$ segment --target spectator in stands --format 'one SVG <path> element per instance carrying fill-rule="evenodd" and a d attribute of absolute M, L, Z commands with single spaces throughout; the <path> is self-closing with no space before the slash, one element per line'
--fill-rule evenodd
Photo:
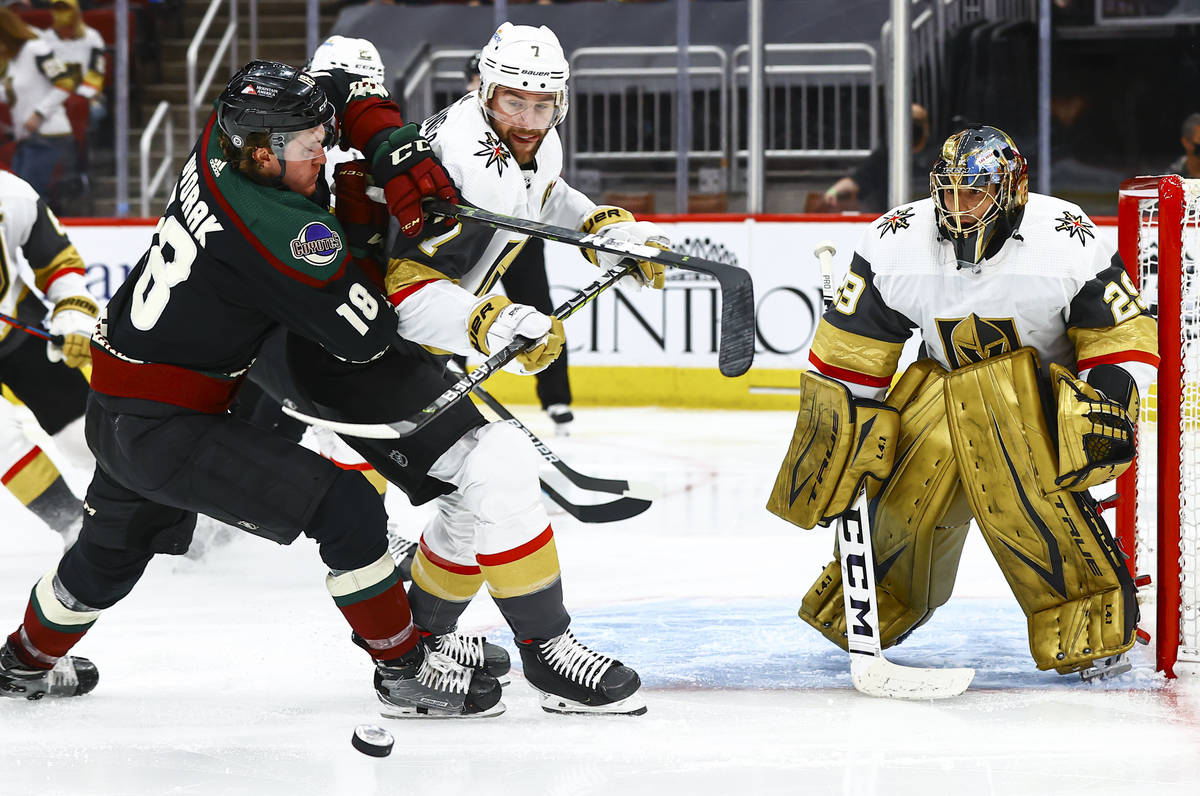
<path fill-rule="evenodd" d="M 824 209 L 830 212 L 855 209 L 865 212 L 881 213 L 889 208 L 888 190 L 889 150 L 886 138 L 850 175 L 841 178 L 826 190 L 824 196 Z M 928 195 L 928 172 L 938 153 L 937 142 L 932 140 L 928 111 L 921 104 L 913 103 L 911 140 L 912 152 L 912 181 L 908 198 L 914 200 Z"/>
<path fill-rule="evenodd" d="M 508 297 L 515 303 L 530 305 L 544 314 L 551 314 L 554 308 L 551 299 L 545 261 L 543 240 L 531 237 L 502 276 L 501 282 Z M 567 367 L 568 352 L 565 347 L 559 357 L 547 368 L 536 374 L 536 389 L 539 402 L 553 422 L 557 435 L 567 436 L 574 416 L 570 406 L 572 400 Z M 478 91 L 480 83 L 479 58 L 478 53 L 469 59 L 463 69 L 468 93 Z"/>
<path fill-rule="evenodd" d="M 1181 144 L 1185 153 L 1169 165 L 1168 172 L 1187 178 L 1200 178 L 1200 113 L 1192 113 L 1183 122 L 1181 128 Z"/>
<path fill-rule="evenodd" d="M 17 143 L 12 162 L 12 170 L 28 182 L 57 211 L 62 207 L 54 189 L 61 179 L 76 175 L 76 145 L 63 103 L 74 88 L 67 70 L 54 55 L 49 44 L 39 38 L 27 24 L 8 7 L 0 8 L 0 63 L 4 63 L 0 101 L 10 106 L 14 137 Z"/>
<path fill-rule="evenodd" d="M 100 33 L 84 23 L 78 0 L 53 0 L 51 6 L 52 28 L 42 33 L 42 37 L 51 47 L 54 53 L 67 69 L 75 86 L 74 92 L 89 103 L 89 118 L 88 131 L 92 132 L 106 114 L 103 91 L 106 77 L 105 43 Z"/>

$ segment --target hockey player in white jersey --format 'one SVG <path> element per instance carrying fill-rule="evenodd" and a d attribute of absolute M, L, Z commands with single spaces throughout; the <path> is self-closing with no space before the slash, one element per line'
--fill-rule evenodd
<path fill-rule="evenodd" d="M 1073 203 L 1028 192 L 1026 162 L 1010 138 L 995 127 L 972 126 L 947 138 L 931 174 L 931 198 L 890 210 L 865 230 L 833 306 L 823 316 L 812 345 L 794 435 L 767 508 L 804 528 L 827 523 L 848 508 L 862 482 L 868 483 L 883 645 L 899 643 L 950 597 L 969 521 L 974 517 L 1028 620 L 1030 649 L 1037 667 L 1067 673 L 1111 666 L 1134 642 L 1138 612 L 1131 575 L 1088 490 L 1116 478 L 1132 462 L 1139 397 L 1153 378 L 1158 361 L 1156 325 L 1113 248 L 1096 235 L 1091 220 Z M 799 615 L 834 643 L 846 646 L 840 567 L 835 557 L 806 595 Z M 921 337 L 921 358 L 893 382 L 902 348 L 914 331 Z M 890 414 L 899 416 L 899 433 L 880 433 Z"/>
<path fill-rule="evenodd" d="M 417 626 L 430 646 L 462 660 L 449 645 L 460 616 L 484 582 L 514 634 L 526 680 L 540 693 L 542 707 L 550 712 L 640 714 L 646 711 L 636 671 L 576 641 L 566 612 L 553 530 L 542 504 L 538 478 L 539 458 L 523 434 L 505 423 L 486 423 L 469 401 L 460 401 L 411 438 L 388 440 L 345 439 L 391 482 L 401 486 L 415 504 L 436 498 L 438 511 L 424 529 L 413 565 L 409 597 Z M 411 342 L 411 352 L 393 352 L 368 365 L 344 366 L 303 340 L 289 338 L 289 360 L 304 404 L 333 419 L 396 418 L 418 411 L 446 388 L 441 362 L 429 352 L 491 355 L 520 335 L 539 342 L 510 365 L 521 373 L 532 374 L 551 364 L 563 347 L 562 322 L 492 291 L 527 239 L 521 235 L 442 220 L 428 223 L 422 240 L 399 243 L 387 259 L 386 291 L 397 313 L 399 335 Z M 555 128 L 568 111 L 568 65 L 556 36 L 549 29 L 503 24 L 480 53 L 481 87 L 425 121 L 421 130 L 468 203 L 489 210 L 666 248 L 670 244 L 661 229 L 617 207 L 600 207 L 561 180 L 562 148 Z M 662 288 L 663 266 L 641 261 L 634 276 L 642 285 Z M 338 206 L 359 200 L 350 193 L 354 173 L 344 166 L 337 182 Z M 616 258 L 585 251 L 591 261 L 607 269 Z M 351 245 L 358 232 L 347 224 Z"/>
<path fill-rule="evenodd" d="M 71 491 L 44 447 L 71 458 L 62 464 L 85 465 L 92 459 L 82 438 L 82 417 L 89 387 L 83 371 L 90 363 L 89 338 L 98 313 L 97 303 L 86 288 L 83 260 L 48 205 L 24 179 L 0 169 L 0 312 L 29 327 L 48 325 L 50 333 L 64 337 L 61 347 L 0 321 L 0 380 L 24 406 L 0 398 L 0 482 L 26 507 L 62 536 L 68 547 L 79 533 L 83 502 Z M 52 447 L 39 442 L 46 434 L 55 439 Z"/>

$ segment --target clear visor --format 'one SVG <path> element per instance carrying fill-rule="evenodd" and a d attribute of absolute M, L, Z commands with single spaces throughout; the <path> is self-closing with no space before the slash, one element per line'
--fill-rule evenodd
<path fill-rule="evenodd" d="M 553 93 L 540 93 L 520 92 L 500 86 L 492 88 L 492 96 L 484 103 L 484 111 L 493 120 L 506 125 L 528 130 L 547 130 L 558 124 L 566 114 L 565 91 Z"/>
<path fill-rule="evenodd" d="M 966 175 L 933 173 L 931 177 L 931 193 L 936 205 L 941 212 L 944 225 L 949 232 L 959 235 L 968 234 L 982 228 L 996 216 L 999 210 L 997 199 L 998 186 L 991 182 L 991 175 Z"/>
<path fill-rule="evenodd" d="M 327 149 L 333 146 L 337 140 L 336 122 L 332 121 L 303 130 L 291 132 L 272 132 L 270 139 L 272 151 L 280 161 L 309 161 L 322 157 Z"/>

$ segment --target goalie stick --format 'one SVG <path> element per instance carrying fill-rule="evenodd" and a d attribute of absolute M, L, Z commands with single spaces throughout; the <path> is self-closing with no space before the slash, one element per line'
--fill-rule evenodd
<path fill-rule="evenodd" d="M 974 677 L 972 668 L 940 669 L 909 667 L 888 661 L 883 655 L 881 641 L 868 501 L 865 484 L 859 487 L 853 506 L 834 521 L 837 532 L 847 630 L 847 646 L 851 660 L 851 677 L 855 690 L 871 696 L 920 700 L 952 697 L 964 692 Z M 822 290 L 825 309 L 829 310 L 834 301 L 832 258 L 837 248 L 830 242 L 821 242 L 813 251 L 821 266 Z"/>
<path fill-rule="evenodd" d="M 425 205 L 426 210 L 436 215 L 488 226 L 610 254 L 624 255 L 684 270 L 706 274 L 718 280 L 721 296 L 720 340 L 718 347 L 718 364 L 720 372 L 727 377 L 741 376 L 748 371 L 753 361 L 755 340 L 753 283 L 749 273 L 740 267 L 624 241 L 597 234 L 592 234 L 505 215 L 470 206 L 454 204 L 440 200 L 428 200 Z"/>

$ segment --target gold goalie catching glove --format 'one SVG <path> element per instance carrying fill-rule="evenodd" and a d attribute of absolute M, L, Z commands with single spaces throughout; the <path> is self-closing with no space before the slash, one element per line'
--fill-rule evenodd
<path fill-rule="evenodd" d="M 791 442 L 780 468 L 767 505 L 769 511 L 802 528 L 811 529 L 818 523 L 827 524 L 853 504 L 860 487 L 868 477 L 881 481 L 887 478 L 893 468 L 900 426 L 899 410 L 879 402 L 854 398 L 846 387 L 835 380 L 807 371 L 801 374 L 800 405 Z"/>
<path fill-rule="evenodd" d="M 562 322 L 554 316 L 546 315 L 527 305 L 513 303 L 503 295 L 488 295 L 473 307 L 468 319 L 468 335 L 472 346 L 481 353 L 488 356 L 506 347 L 519 335 L 537 342 L 519 355 L 504 368 L 522 375 L 532 375 L 544 370 L 561 354 L 565 338 Z"/>
<path fill-rule="evenodd" d="M 47 330 L 53 335 L 61 335 L 63 339 L 61 347 L 51 342 L 47 342 L 47 358 L 52 362 L 64 361 L 69 367 L 80 368 L 91 364 L 90 341 L 99 312 L 97 302 L 89 296 L 74 295 L 63 298 L 55 304 Z"/>
<path fill-rule="evenodd" d="M 1052 363 L 1050 368 L 1057 406 L 1059 463 L 1056 483 L 1067 490 L 1079 492 L 1115 479 L 1129 467 L 1135 453 L 1135 422 L 1139 405 L 1138 390 L 1131 377 L 1121 368 L 1111 365 L 1099 365 L 1092 369 L 1086 382 L 1077 378 L 1068 369 Z"/>
<path fill-rule="evenodd" d="M 594 234 L 620 241 L 646 245 L 666 251 L 670 249 L 670 240 L 658 226 L 649 221 L 638 221 L 629 211 L 613 206 L 597 206 L 584 221 L 580 230 L 587 234 Z M 641 285 L 659 289 L 663 288 L 665 280 L 665 266 L 649 261 L 638 261 L 635 277 Z M 600 252 L 582 247 L 581 252 L 590 262 L 606 270 L 615 266 L 623 259 L 623 255 Z"/>

